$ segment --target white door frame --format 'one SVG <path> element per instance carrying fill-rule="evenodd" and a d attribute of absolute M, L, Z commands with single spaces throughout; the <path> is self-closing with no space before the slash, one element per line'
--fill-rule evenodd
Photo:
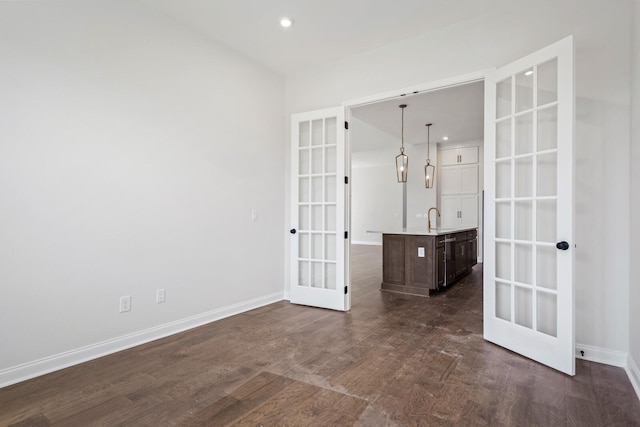
<path fill-rule="evenodd" d="M 351 109 L 362 106 L 388 100 L 395 99 L 406 98 L 432 91 L 453 87 L 485 80 L 485 75 L 494 69 L 484 69 L 471 73 L 447 78 L 421 84 L 398 90 L 391 91 L 343 102 L 342 105 L 345 109 L 345 117 L 347 122 L 351 123 Z M 346 167 L 345 172 L 350 180 L 352 175 L 351 166 L 351 136 L 348 130 L 345 137 L 345 151 Z M 350 257 L 350 250 L 345 250 L 345 278 L 350 290 L 348 294 L 348 306 L 350 309 L 351 303 L 351 280 Z M 345 208 L 346 212 L 345 224 L 346 230 L 351 231 L 351 183 L 346 190 L 347 195 Z M 351 238 L 351 232 L 349 232 L 349 238 L 347 241 L 347 249 L 350 248 Z M 482 215 L 484 218 L 484 211 Z"/>

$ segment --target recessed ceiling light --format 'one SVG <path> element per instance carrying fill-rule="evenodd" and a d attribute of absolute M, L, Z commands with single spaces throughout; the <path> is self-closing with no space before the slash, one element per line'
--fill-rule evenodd
<path fill-rule="evenodd" d="M 292 26 L 293 22 L 293 20 L 287 17 L 284 17 L 280 19 L 280 25 L 285 28 L 288 28 Z"/>
<path fill-rule="evenodd" d="M 448 136 L 444 136 L 443 139 L 445 141 L 449 139 Z"/>
<path fill-rule="evenodd" d="M 530 70 L 526 72 L 525 71 L 525 76 L 530 76 L 534 73 L 532 72 L 534 71 Z"/>

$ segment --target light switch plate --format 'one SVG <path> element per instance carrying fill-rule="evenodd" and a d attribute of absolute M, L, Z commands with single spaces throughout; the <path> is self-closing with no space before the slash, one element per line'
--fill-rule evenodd
<path fill-rule="evenodd" d="M 424 247 L 418 247 L 418 257 L 425 257 L 425 251 Z"/>

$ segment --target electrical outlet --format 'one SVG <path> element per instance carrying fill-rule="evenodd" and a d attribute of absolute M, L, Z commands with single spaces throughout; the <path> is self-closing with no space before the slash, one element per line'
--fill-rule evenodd
<path fill-rule="evenodd" d="M 121 313 L 130 311 L 131 309 L 131 297 L 129 296 L 123 296 L 121 297 L 120 298 L 120 305 L 119 310 Z"/>
<path fill-rule="evenodd" d="M 165 289 L 157 289 L 156 296 L 156 302 L 157 304 L 166 302 L 165 301 Z"/>
<path fill-rule="evenodd" d="M 252 222 L 257 222 L 258 220 L 258 211 L 254 209 L 251 213 L 251 218 Z"/>

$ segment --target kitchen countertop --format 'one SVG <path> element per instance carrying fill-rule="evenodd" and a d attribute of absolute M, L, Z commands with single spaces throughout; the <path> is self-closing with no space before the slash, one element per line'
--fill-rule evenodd
<path fill-rule="evenodd" d="M 430 236 L 436 236 L 456 233 L 459 232 L 473 230 L 477 229 L 477 227 L 468 227 L 446 228 L 433 228 L 428 233 L 426 225 L 425 227 L 415 227 L 394 229 L 382 230 L 367 230 L 368 233 L 389 234 L 413 235 Z"/>

